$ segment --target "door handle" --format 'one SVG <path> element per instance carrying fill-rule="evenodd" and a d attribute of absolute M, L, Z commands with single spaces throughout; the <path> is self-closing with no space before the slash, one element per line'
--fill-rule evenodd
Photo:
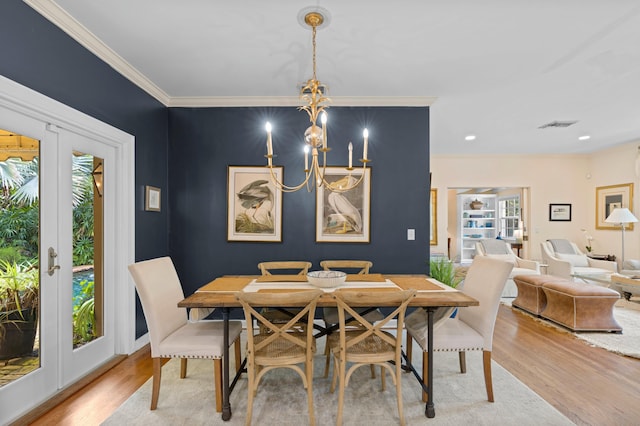
<path fill-rule="evenodd" d="M 55 251 L 51 246 L 48 250 L 48 266 L 47 273 L 51 276 L 53 275 L 56 269 L 60 269 L 60 265 L 55 265 L 55 258 L 57 257 L 57 253 Z"/>

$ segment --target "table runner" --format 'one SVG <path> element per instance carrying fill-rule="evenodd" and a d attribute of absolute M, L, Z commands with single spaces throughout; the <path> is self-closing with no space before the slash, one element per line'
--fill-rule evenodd
<path fill-rule="evenodd" d="M 305 275 L 265 275 L 257 278 L 256 281 L 260 283 L 267 282 L 307 282 L 307 279 Z M 346 280 L 348 282 L 356 282 L 360 281 L 369 282 L 385 282 L 385 279 L 382 274 L 348 274 Z"/>
<path fill-rule="evenodd" d="M 336 289 L 343 288 L 353 289 L 357 288 L 368 289 L 374 289 L 387 288 L 401 290 L 395 283 L 388 279 L 383 282 L 377 281 L 351 281 L 339 287 L 325 288 L 316 287 L 306 282 L 294 282 L 290 281 L 272 282 L 261 282 L 257 279 L 253 279 L 243 290 L 245 292 L 257 292 L 263 290 L 299 290 L 320 289 L 328 293 L 335 291 Z"/>

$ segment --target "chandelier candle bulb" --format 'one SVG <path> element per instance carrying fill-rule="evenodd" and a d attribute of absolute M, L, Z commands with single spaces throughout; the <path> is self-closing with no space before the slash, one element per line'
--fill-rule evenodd
<path fill-rule="evenodd" d="M 305 156 L 305 160 L 304 167 L 306 173 L 309 169 L 308 164 L 309 145 L 305 145 L 304 150 Z"/>
<path fill-rule="evenodd" d="M 323 144 L 322 148 L 325 149 L 327 148 L 327 134 L 326 130 L 327 114 L 326 112 L 323 112 L 321 116 L 322 130 L 323 140 Z"/>
<path fill-rule="evenodd" d="M 366 160 L 367 160 L 368 150 L 368 129 L 365 128 L 363 132 L 364 141 L 363 152 L 363 159 Z"/>
<path fill-rule="evenodd" d="M 352 169 L 352 158 L 353 146 L 351 142 L 350 142 L 348 146 L 349 156 L 348 168 L 351 169 Z"/>
<path fill-rule="evenodd" d="M 274 155 L 273 154 L 272 141 L 272 137 L 271 133 L 272 127 L 269 121 L 266 123 L 267 139 L 267 154 L 270 156 Z"/>

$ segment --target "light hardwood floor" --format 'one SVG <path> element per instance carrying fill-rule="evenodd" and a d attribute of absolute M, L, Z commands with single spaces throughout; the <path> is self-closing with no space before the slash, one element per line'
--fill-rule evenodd
<path fill-rule="evenodd" d="M 540 324 L 528 316 L 501 304 L 494 336 L 493 359 L 509 371 L 578 425 L 640 425 L 640 360 L 617 355 L 602 349 L 592 347 L 571 335 Z M 152 375 L 152 366 L 148 346 L 129 357 L 30 424 L 39 425 L 63 424 L 68 425 L 99 425 Z M 500 389 L 495 389 L 496 400 L 500 398 Z"/>

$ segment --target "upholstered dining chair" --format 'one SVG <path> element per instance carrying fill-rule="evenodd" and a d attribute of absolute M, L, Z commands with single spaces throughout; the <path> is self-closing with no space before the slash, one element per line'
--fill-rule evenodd
<path fill-rule="evenodd" d="M 466 351 L 483 351 L 483 365 L 486 391 L 489 402 L 494 402 L 491 369 L 491 357 L 493 333 L 501 296 L 505 284 L 513 267 L 513 263 L 484 256 L 476 256 L 466 274 L 464 285 L 464 292 L 479 301 L 479 306 L 458 308 L 458 314 L 453 318 L 448 316 L 434 324 L 433 339 L 433 351 L 457 351 L 459 355 L 460 371 L 466 374 Z M 427 362 L 428 358 L 427 345 L 428 334 L 427 327 L 427 314 L 422 310 L 418 310 L 408 316 L 405 325 L 407 332 L 407 356 L 411 361 L 412 343 L 413 339 L 419 344 L 423 352 L 423 382 L 427 384 Z M 426 401 L 426 395 L 423 391 L 423 401 Z"/>
<path fill-rule="evenodd" d="M 335 391 L 336 382 L 339 378 L 339 388 L 337 425 L 342 425 L 345 389 L 352 374 L 359 367 L 373 364 L 381 367 L 382 383 L 382 391 L 385 387 L 385 370 L 389 371 L 396 388 L 397 404 L 400 424 L 405 425 L 403 410 L 401 381 L 402 372 L 401 350 L 405 312 L 408 304 L 416 294 L 416 290 L 408 290 L 393 292 L 370 292 L 339 289 L 332 293 L 337 305 L 340 327 L 338 332 L 328 336 L 328 344 L 334 359 L 334 370 L 331 388 L 331 392 Z M 393 310 L 380 321 L 373 323 L 360 315 L 355 307 L 363 304 L 370 305 L 394 304 Z M 397 320 L 392 330 L 388 331 L 383 329 L 392 327 L 390 323 L 393 319 Z M 360 326 L 354 329 L 348 327 L 352 322 L 357 322 Z M 347 317 L 352 317 L 353 321 L 347 322 Z"/>
<path fill-rule="evenodd" d="M 360 275 L 369 274 L 370 269 L 373 265 L 372 261 L 362 260 L 324 260 L 319 263 L 324 270 L 339 270 L 348 273 L 354 273 Z M 329 327 L 338 323 L 338 312 L 336 307 L 324 307 L 322 310 L 322 318 L 325 323 L 325 327 Z M 368 321 L 373 322 L 381 320 L 384 316 L 378 308 L 364 315 Z M 328 378 L 331 356 L 329 349 L 329 345 L 325 345 L 325 362 L 324 377 Z M 375 379 L 375 370 L 373 366 L 371 366 L 371 377 Z M 360 313 L 370 308 L 361 308 L 357 310 Z"/>
<path fill-rule="evenodd" d="M 134 280 L 148 326 L 153 364 L 153 374 L 151 404 L 150 409 L 154 411 L 157 407 L 161 380 L 162 358 L 181 358 L 180 378 L 186 378 L 188 358 L 214 359 L 214 376 L 216 407 L 217 412 L 222 412 L 222 365 L 224 329 L 222 321 L 210 321 L 188 322 L 186 308 L 178 308 L 177 303 L 184 299 L 184 294 L 172 260 L 168 256 L 131 264 L 128 268 Z M 236 368 L 239 369 L 241 364 L 240 355 L 241 351 L 240 340 L 242 326 L 240 321 L 230 321 L 229 326 L 229 342 L 235 342 L 235 354 Z"/>
<path fill-rule="evenodd" d="M 321 290 L 280 293 L 249 293 L 242 292 L 236 293 L 236 298 L 243 305 L 247 327 L 247 364 L 248 386 L 248 401 L 246 417 L 246 425 L 250 425 L 252 420 L 253 401 L 261 379 L 269 371 L 279 368 L 289 368 L 297 372 L 302 379 L 304 387 L 307 391 L 309 424 L 315 425 L 312 384 L 313 380 L 313 358 L 316 348 L 312 325 L 318 299 L 325 293 Z M 303 308 L 299 309 L 296 315 L 284 324 L 275 323 L 264 317 L 258 309 L 262 307 L 275 307 L 298 306 L 305 304 Z M 294 324 L 305 321 L 307 326 L 297 329 Z M 297 364 L 304 364 L 304 370 Z M 254 321 L 261 325 L 256 328 Z"/>

